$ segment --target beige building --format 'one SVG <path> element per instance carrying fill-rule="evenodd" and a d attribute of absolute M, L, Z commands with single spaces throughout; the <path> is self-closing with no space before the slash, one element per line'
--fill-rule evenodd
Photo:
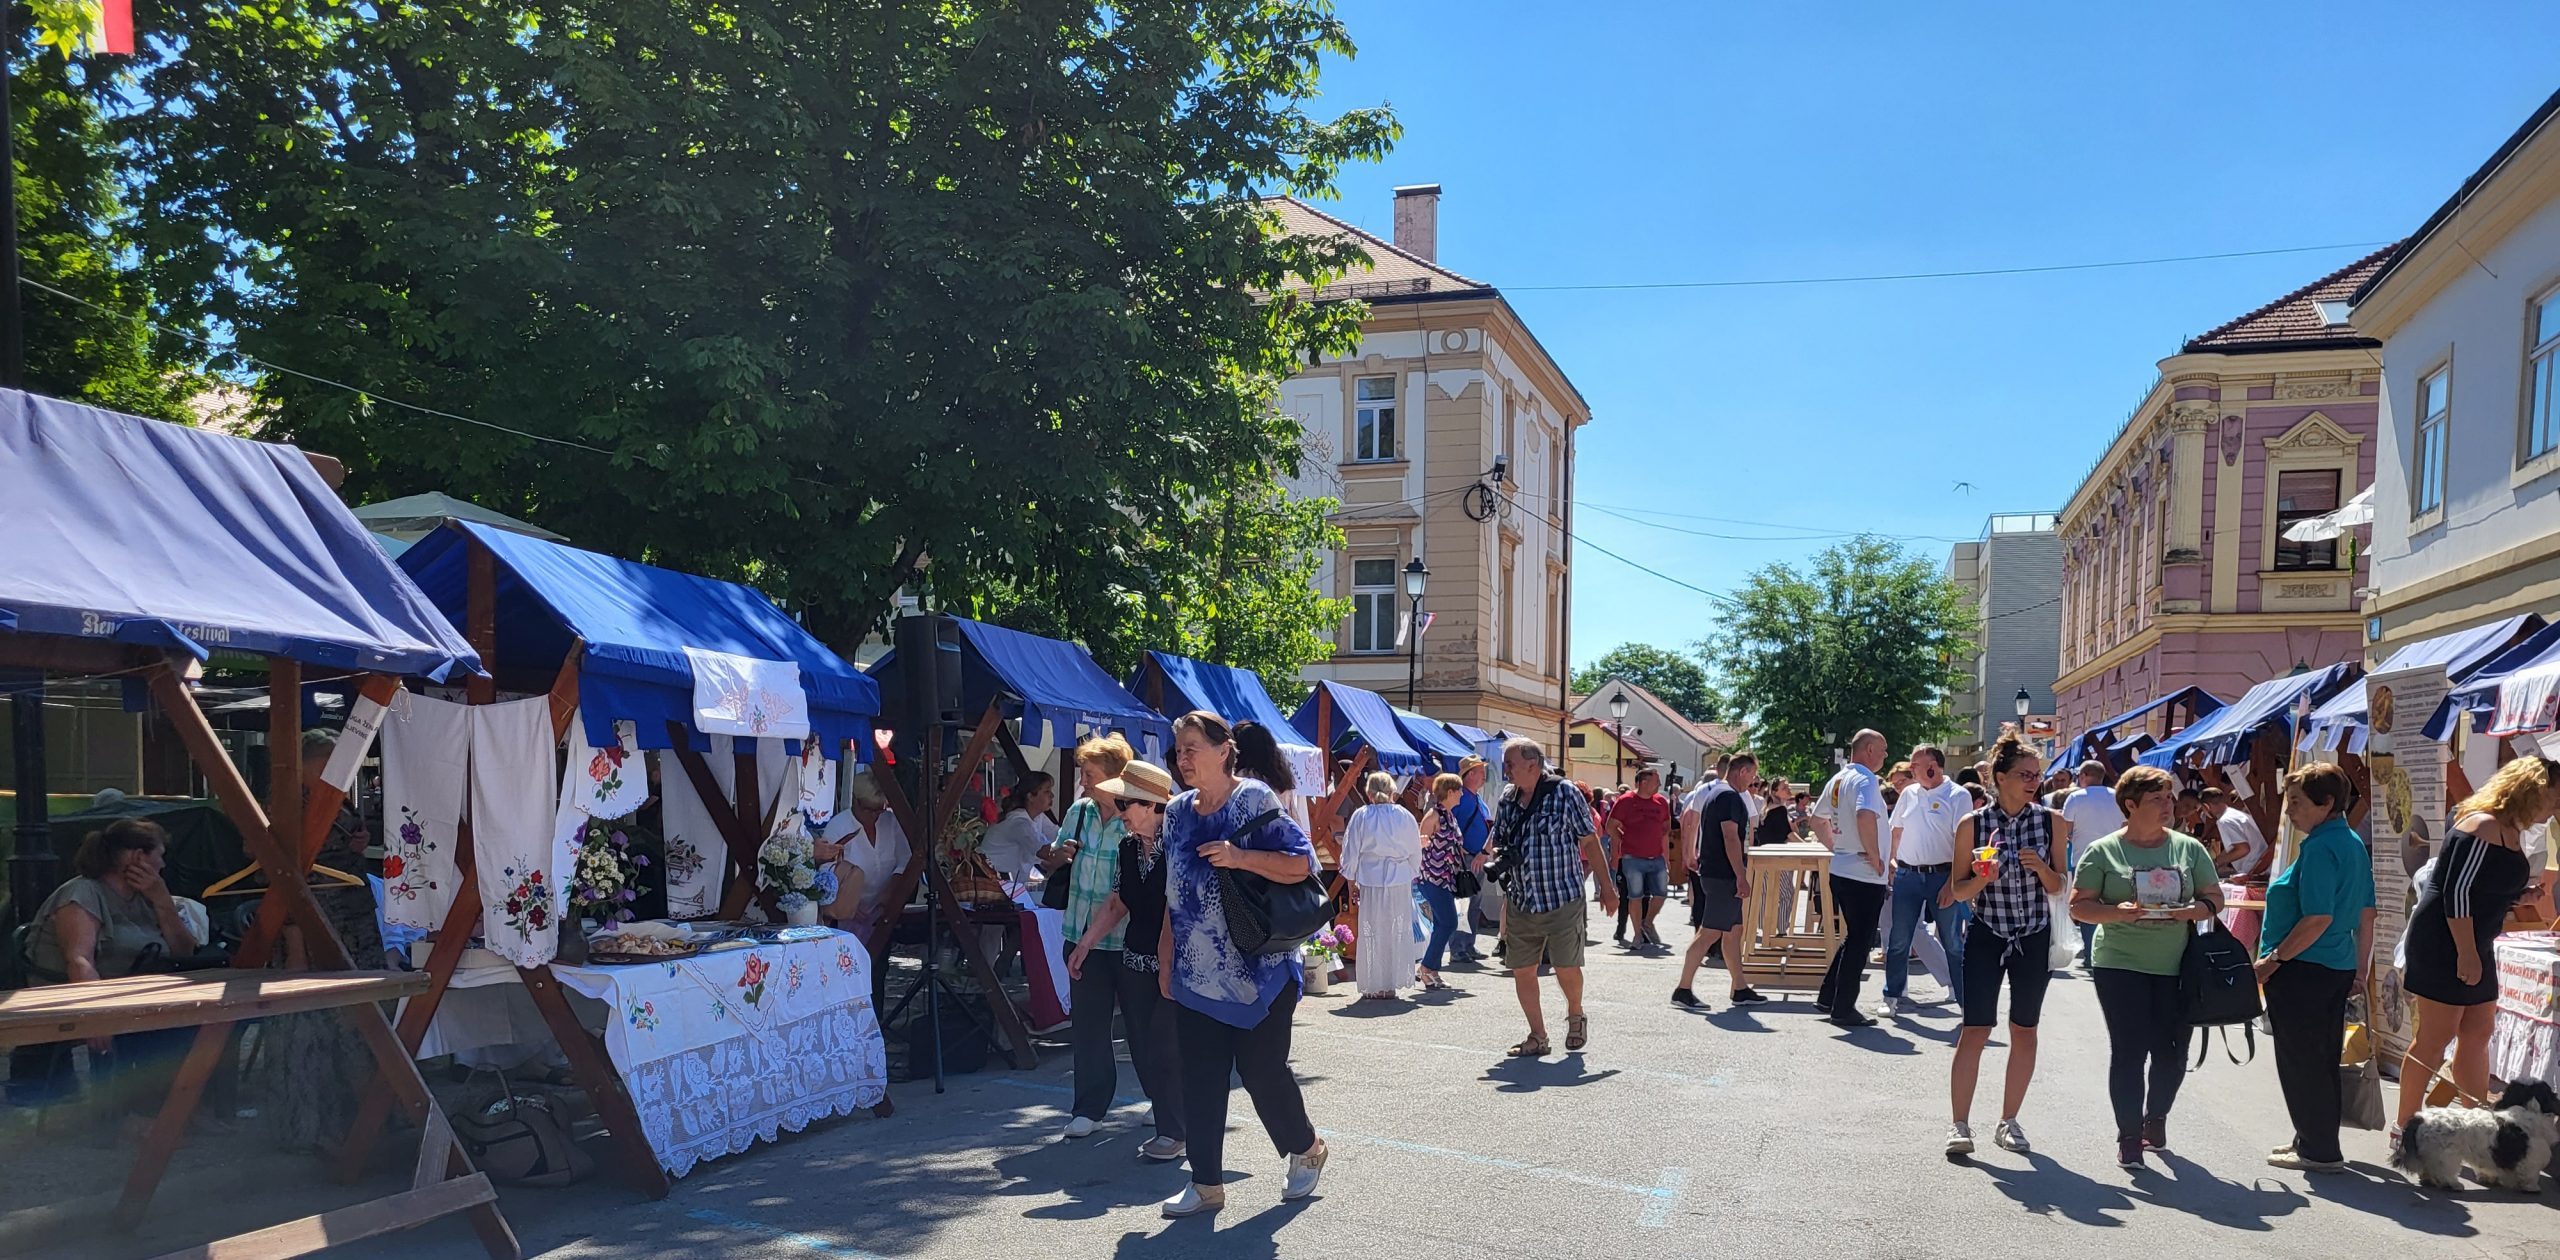
<path fill-rule="evenodd" d="M 1371 311 L 1358 349 L 1314 365 L 1283 384 L 1279 405 L 1302 427 L 1303 458 L 1294 491 L 1337 499 L 1347 546 L 1324 565 L 1317 582 L 1354 608 L 1338 632 L 1335 657 L 1303 672 L 1374 690 L 1404 706 L 1411 663 L 1399 633 L 1410 605 L 1403 592 L 1404 570 L 1418 556 L 1429 574 L 1421 607 L 1433 618 L 1421 642 L 1413 708 L 1438 719 L 1536 737 L 1560 754 L 1565 725 L 1575 432 L 1590 418 L 1587 404 L 1499 291 L 1436 262 L 1438 185 L 1397 188 L 1391 242 L 1290 198 L 1270 202 L 1293 234 L 1354 237 L 1374 263 L 1321 289 L 1318 296 L 1362 300 Z"/>

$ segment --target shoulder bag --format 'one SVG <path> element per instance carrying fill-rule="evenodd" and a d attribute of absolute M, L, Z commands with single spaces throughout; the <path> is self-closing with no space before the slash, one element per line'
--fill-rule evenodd
<path fill-rule="evenodd" d="M 1292 882 L 1275 881 L 1239 868 L 1215 868 L 1221 909 L 1233 946 L 1243 954 L 1270 955 L 1291 953 L 1322 930 L 1334 917 L 1338 909 L 1314 878 Z M 1245 820 L 1225 840 L 1241 849 L 1237 842 L 1285 816 L 1274 808 Z"/>
<path fill-rule="evenodd" d="M 2238 1064 L 2255 1058 L 2255 1021 L 2264 1010 L 2249 950 L 2216 917 L 2205 921 L 2205 930 L 2188 937 L 2181 969 L 2178 994 L 2183 1022 L 2198 1033 L 2197 1066 L 2201 1068 L 2215 1027 L 2223 1028 L 2226 1055 Z M 2246 1060 L 2229 1050 L 2228 1029 L 2235 1024 L 2242 1027 L 2249 1055 Z"/>
<path fill-rule="evenodd" d="M 1072 896 L 1073 864 L 1071 859 L 1068 864 L 1049 872 L 1041 894 L 1042 905 L 1048 909 L 1062 911 L 1068 906 Z M 1071 839 L 1081 847 L 1086 819 L 1092 815 L 1084 811 L 1075 811 L 1077 816 L 1077 833 Z"/>

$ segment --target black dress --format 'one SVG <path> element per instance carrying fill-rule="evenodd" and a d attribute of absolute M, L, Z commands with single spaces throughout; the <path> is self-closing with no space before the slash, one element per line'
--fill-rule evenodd
<path fill-rule="evenodd" d="M 2494 1001 L 2498 991 L 2494 944 L 2513 905 L 2522 897 L 2532 874 L 2527 858 L 2517 849 L 2487 843 L 2459 829 L 2451 831 L 2424 883 L 2407 929 L 2404 989 L 2417 996 L 2452 1006 L 2474 1006 Z M 2447 921 L 2455 917 L 2469 917 L 2481 966 L 2478 980 L 2465 986 L 2456 976 L 2457 953 Z"/>

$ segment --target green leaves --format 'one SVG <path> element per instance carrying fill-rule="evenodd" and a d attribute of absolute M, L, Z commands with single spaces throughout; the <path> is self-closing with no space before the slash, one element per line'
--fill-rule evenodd
<path fill-rule="evenodd" d="M 1881 538 L 1863 536 L 1821 552 L 1806 571 L 1775 564 L 1753 574 L 1700 650 L 1731 687 L 1731 695 L 1751 714 L 1752 741 L 1767 762 L 1807 777 L 1829 767 L 1830 749 L 1864 726 L 1881 730 L 1896 749 L 1952 733 L 1944 696 L 1963 683 L 1963 672 L 1950 662 L 1968 656 L 1979 627 L 1970 605 L 1933 563 Z"/>
<path fill-rule="evenodd" d="M 1684 717 L 1697 722 L 1721 722 L 1727 720 L 1730 702 L 1720 693 L 1698 657 L 1647 644 L 1627 643 L 1618 646 L 1573 674 L 1572 690 L 1587 695 L 1596 691 L 1614 677 L 1622 678 L 1648 690 Z"/>

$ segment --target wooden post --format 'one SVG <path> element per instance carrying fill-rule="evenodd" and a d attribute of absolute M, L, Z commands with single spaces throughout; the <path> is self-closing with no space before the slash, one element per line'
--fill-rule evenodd
<path fill-rule="evenodd" d="M 347 796 L 346 789 L 323 781 L 304 795 L 300 811 L 300 865 L 306 873 L 314 862 Z M 282 901 L 265 897 L 260 903 L 256 917 L 233 957 L 234 967 L 264 966 L 283 921 Z M 358 689 L 358 703 L 388 704 L 399 688 L 399 680 L 387 674 L 365 675 Z"/>

